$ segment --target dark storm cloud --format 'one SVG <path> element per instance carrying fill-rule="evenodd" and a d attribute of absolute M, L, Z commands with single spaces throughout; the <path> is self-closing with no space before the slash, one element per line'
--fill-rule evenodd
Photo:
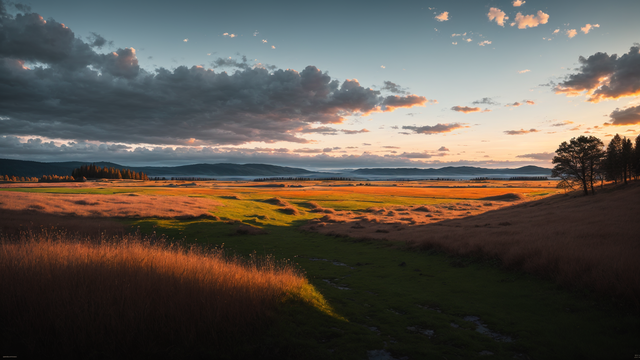
<path fill-rule="evenodd" d="M 610 99 L 640 95 L 640 45 L 636 44 L 630 48 L 629 52 L 619 57 L 615 54 L 611 55 L 599 52 L 586 58 L 579 56 L 580 66 L 577 73 L 569 75 L 566 79 L 554 88 L 556 94 L 580 95 L 585 94 L 589 96 L 588 101 L 593 102 Z"/>
<path fill-rule="evenodd" d="M 407 130 L 411 130 L 415 133 L 420 134 L 426 134 L 430 135 L 433 134 L 446 133 L 461 128 L 468 128 L 463 124 L 457 123 L 441 124 L 439 123 L 433 126 L 420 126 L 422 127 L 414 126 L 403 126 L 402 129 Z"/>
<path fill-rule="evenodd" d="M 242 56 L 241 62 L 236 59 L 228 58 L 218 58 L 210 63 L 213 68 L 228 67 L 232 67 L 242 69 L 248 69 L 252 67 L 247 63 L 247 56 Z"/>
<path fill-rule="evenodd" d="M 114 43 L 111 41 L 107 41 L 105 38 L 98 34 L 94 32 L 92 32 L 90 37 L 86 38 L 90 43 L 89 45 L 92 47 L 102 48 L 103 46 L 107 44 L 111 45 Z"/>
<path fill-rule="evenodd" d="M 16 10 L 23 12 L 31 12 L 31 7 L 27 5 L 19 3 L 12 3 Z"/>
<path fill-rule="evenodd" d="M 0 117 L 4 118 L 0 134 L 112 142 L 185 145 L 236 144 L 258 141 L 270 143 L 278 141 L 305 143 L 310 141 L 297 136 L 315 125 L 341 124 L 346 116 L 392 111 L 397 108 L 425 105 L 428 100 L 420 95 L 382 97 L 378 91 L 363 87 L 355 80 L 347 80 L 341 83 L 312 65 L 300 72 L 293 70 L 270 70 L 262 66 L 245 66 L 246 60 L 222 63 L 238 68 L 233 74 L 219 73 L 196 66 L 180 66 L 172 71 L 161 67 L 150 73 L 140 67 L 134 48 L 127 48 L 104 54 L 94 51 L 107 41 L 97 34 L 88 43 L 77 37 L 68 27 L 51 19 L 45 21 L 38 13 L 7 15 L 4 3 L 0 0 Z M 354 134 L 354 130 L 341 131 Z"/>
<path fill-rule="evenodd" d="M 616 109 L 609 115 L 611 119 L 610 125 L 631 125 L 640 124 L 640 105 L 634 106 L 623 109 Z"/>

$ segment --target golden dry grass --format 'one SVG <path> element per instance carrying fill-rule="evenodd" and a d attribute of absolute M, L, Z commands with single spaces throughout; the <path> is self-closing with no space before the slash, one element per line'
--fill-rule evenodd
<path fill-rule="evenodd" d="M 189 349 L 193 346 L 224 347 L 240 338 L 248 338 L 264 324 L 282 301 L 305 291 L 306 279 L 290 266 L 278 265 L 271 260 L 247 262 L 226 259 L 221 252 L 205 252 L 194 249 L 186 250 L 175 246 L 129 237 L 113 238 L 101 241 L 78 239 L 63 232 L 22 233 L 17 237 L 1 236 L 0 244 L 0 326 L 7 342 L 18 345 L 21 354 L 47 350 L 47 357 L 60 356 L 87 358 L 100 353 L 131 357 L 137 354 L 163 353 L 177 349 Z"/>
<path fill-rule="evenodd" d="M 81 194 L 58 194 L 2 191 L 0 201 L 0 209 L 22 211 L 29 210 L 41 213 L 87 217 L 139 217 L 180 218 L 211 217 L 211 211 L 221 204 L 211 199 L 180 196 L 171 196 L 173 197 L 150 195 L 139 196 L 135 194 L 105 195 Z"/>
<path fill-rule="evenodd" d="M 358 238 L 381 239 L 407 242 L 416 248 L 433 248 L 459 255 L 470 255 L 498 259 L 506 266 L 545 276 L 565 285 L 590 288 L 606 295 L 627 300 L 640 307 L 640 247 L 638 227 L 640 223 L 640 182 L 602 192 L 595 196 L 580 196 L 558 195 L 535 201 L 517 201 L 515 206 L 508 206 L 495 210 L 501 202 L 466 202 L 455 204 L 442 204 L 424 207 L 430 211 L 416 214 L 424 209 L 418 206 L 410 213 L 416 223 L 401 220 L 398 210 L 389 215 L 393 207 L 373 209 L 365 215 L 332 217 L 313 221 L 304 228 L 328 234 L 338 234 Z"/>

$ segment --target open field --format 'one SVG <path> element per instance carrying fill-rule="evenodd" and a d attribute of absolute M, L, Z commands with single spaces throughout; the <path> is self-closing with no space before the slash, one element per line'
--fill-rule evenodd
<path fill-rule="evenodd" d="M 333 182 L 268 184 L 244 182 L 113 182 L 62 186 L 8 186 L 0 191 L 0 202 L 16 193 L 45 197 L 59 196 L 62 202 L 75 196 L 136 199 L 167 199 L 167 203 L 183 204 L 190 199 L 210 200 L 209 217 L 188 219 L 174 217 L 122 218 L 116 221 L 99 217 L 56 216 L 55 207 L 19 211 L 13 222 L 32 216 L 31 225 L 74 229 L 74 218 L 85 224 L 109 220 L 111 225 L 164 234 L 182 244 L 210 248 L 224 245 L 226 253 L 248 258 L 255 254 L 293 260 L 305 275 L 318 304 L 326 302 L 324 307 L 302 301 L 281 303 L 263 327 L 251 325 L 253 350 L 263 349 L 262 358 L 373 359 L 474 358 L 484 354 L 497 359 L 629 358 L 640 352 L 640 315 L 631 302 L 638 289 L 617 292 L 589 281 L 589 273 L 568 286 L 562 264 L 580 260 L 578 270 L 598 259 L 587 249 L 593 247 L 604 253 L 599 264 L 600 278 L 619 277 L 610 281 L 617 289 L 635 279 L 623 270 L 634 267 L 629 261 L 639 249 L 624 241 L 612 245 L 611 238 L 591 239 L 575 227 L 541 236 L 544 225 L 560 226 L 550 220 L 568 206 L 589 208 L 587 203 L 578 202 L 604 199 L 598 206 L 612 213 L 598 224 L 596 211 L 562 218 L 567 225 L 579 220 L 606 229 L 616 227 L 614 234 L 629 237 L 627 230 L 635 218 L 623 218 L 617 224 L 613 210 L 605 203 L 608 195 L 637 198 L 633 187 L 590 198 L 573 199 L 558 194 L 554 182 L 440 182 L 374 183 L 373 187 Z M 605 264 L 620 254 L 622 260 L 610 272 Z M 557 245 L 546 252 L 539 250 L 543 240 Z M 574 249 L 580 238 L 587 244 L 580 252 Z M 17 229 L 0 221 L 4 233 Z M 314 226 L 314 233 L 300 230 Z M 17 213 L 1 205 L 7 214 Z M 514 249 L 505 255 L 499 250 Z M 629 254 L 615 253 L 621 249 Z M 540 209 L 555 209 L 536 213 Z"/>

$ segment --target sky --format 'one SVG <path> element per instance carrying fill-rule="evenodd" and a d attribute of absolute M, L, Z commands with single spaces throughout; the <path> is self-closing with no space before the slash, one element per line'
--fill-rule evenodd
<path fill-rule="evenodd" d="M 435 168 L 465 165 L 498 168 L 534 165 L 549 167 L 559 143 L 581 135 L 595 135 L 606 143 L 615 133 L 635 139 L 640 133 L 640 1 L 512 1 L 326 1 L 318 3 L 248 1 L 227 3 L 206 1 L 38 0 L 13 2 L 0 0 L 0 158 L 42 161 L 111 161 L 126 165 L 177 165 L 199 163 L 262 163 L 318 169 L 337 169 L 371 167 L 408 167 Z"/>

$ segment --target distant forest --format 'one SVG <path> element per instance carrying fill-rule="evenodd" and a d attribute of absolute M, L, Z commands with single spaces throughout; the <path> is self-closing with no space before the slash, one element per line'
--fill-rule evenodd
<path fill-rule="evenodd" d="M 73 170 L 71 176 L 76 180 L 84 178 L 92 178 L 115 179 L 149 180 L 148 176 L 144 173 L 140 172 L 136 172 L 129 169 L 118 169 L 111 167 L 101 167 L 94 164 L 83 165 L 79 168 Z"/>

